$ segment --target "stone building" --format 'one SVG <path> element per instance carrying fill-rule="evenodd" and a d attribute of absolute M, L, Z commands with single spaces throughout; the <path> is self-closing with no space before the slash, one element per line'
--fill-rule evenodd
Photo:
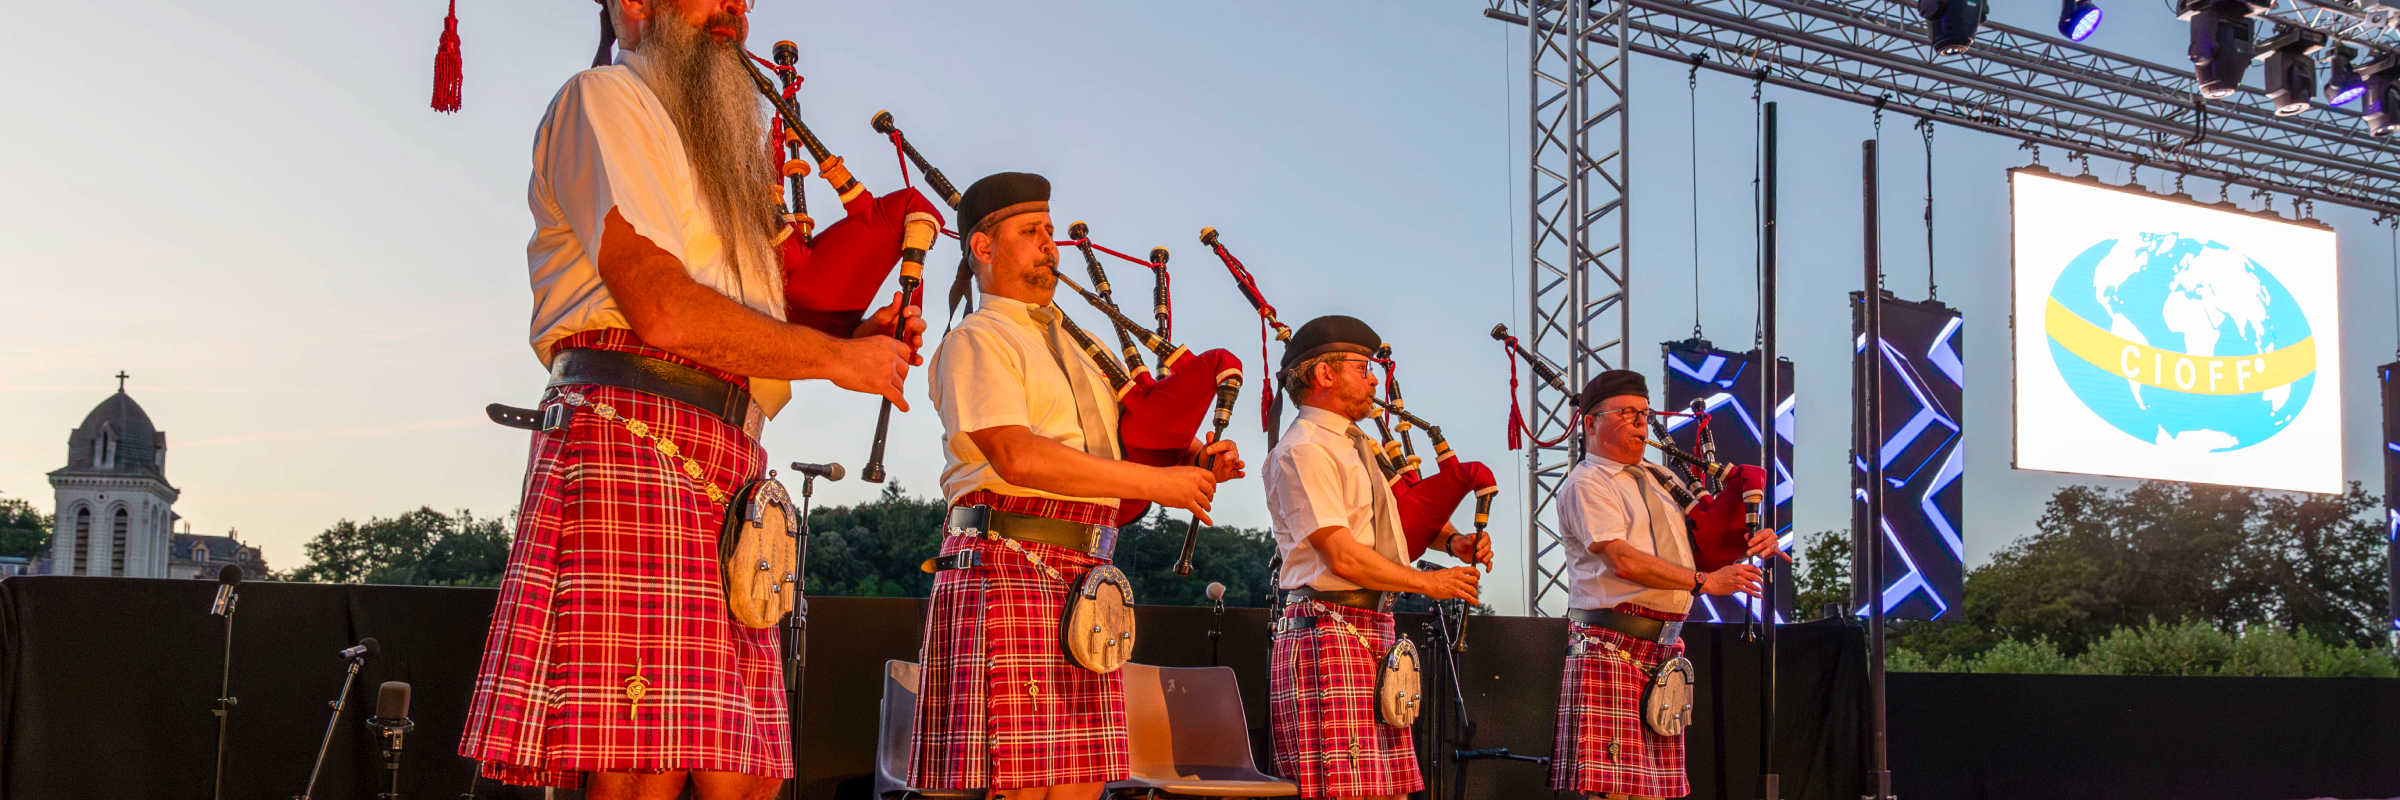
<path fill-rule="evenodd" d="M 47 474 L 55 493 L 55 524 L 48 569 L 52 574 L 145 577 L 169 577 L 170 552 L 176 515 L 171 508 L 180 493 L 165 477 L 167 438 L 125 390 L 120 373 L 120 390 L 97 405 L 69 436 L 67 465 Z"/>

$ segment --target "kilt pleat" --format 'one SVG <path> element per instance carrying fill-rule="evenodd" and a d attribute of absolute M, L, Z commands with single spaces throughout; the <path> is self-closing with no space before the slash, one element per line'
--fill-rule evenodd
<path fill-rule="evenodd" d="M 1684 647 L 1680 641 L 1669 647 L 1596 626 L 1570 622 L 1570 641 L 1586 641 L 1582 654 L 1569 653 L 1563 674 L 1549 785 L 1553 790 L 1603 794 L 1620 793 L 1643 797 L 1679 797 L 1689 794 L 1684 737 L 1663 737 L 1650 730 L 1641 718 L 1640 697 L 1651 672 L 1662 662 L 1682 654 Z M 1616 609 L 1653 618 L 1675 620 L 1683 617 L 1622 603 Z"/>
<path fill-rule="evenodd" d="M 566 432 L 534 435 L 517 527 L 459 753 L 480 761 L 483 775 L 509 783 L 576 788 L 586 772 L 703 770 L 786 777 L 793 773 L 776 629 L 748 629 L 734 624 L 722 601 L 716 547 L 723 511 L 645 440 L 587 408 L 578 409 Z M 727 491 L 759 472 L 765 453 L 737 429 L 683 404 L 612 386 L 565 387 L 659 431 Z M 647 688 L 637 702 L 630 697 L 636 686 Z"/>
<path fill-rule="evenodd" d="M 1282 618 L 1323 617 L 1335 612 L 1375 644 L 1372 650 L 1329 618 L 1311 629 L 1276 634 L 1272 645 L 1269 701 L 1275 765 L 1282 777 L 1298 785 L 1301 798 L 1317 798 L 1404 794 L 1424 788 L 1410 729 L 1383 724 L 1377 711 L 1376 686 L 1381 657 L 1396 640 L 1392 615 L 1307 601 L 1286 606 Z"/>
<path fill-rule="evenodd" d="M 1122 675 L 1094 673 L 1072 664 L 1058 650 L 1058 624 L 1069 589 L 1001 543 L 964 535 L 945 538 L 941 554 L 978 550 L 982 566 L 941 572 L 935 579 L 921 658 L 924 666 L 915 721 L 909 783 L 925 789 L 1007 789 L 1114 781 L 1129 776 L 1130 759 Z M 1072 582 L 1105 559 L 1039 543 L 1020 543 Z"/>

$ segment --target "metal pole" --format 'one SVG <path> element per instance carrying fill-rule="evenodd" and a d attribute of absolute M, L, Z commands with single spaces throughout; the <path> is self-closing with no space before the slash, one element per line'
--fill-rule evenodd
<path fill-rule="evenodd" d="M 1760 350 L 1762 467 L 1766 475 L 1766 491 L 1759 513 L 1766 530 L 1774 533 L 1781 529 L 1776 514 L 1776 496 L 1779 435 L 1777 424 L 1780 392 L 1777 327 L 1777 104 L 1765 103 L 1760 138 L 1762 151 L 1761 228 L 1761 345 Z M 1781 800 L 1780 777 L 1776 767 L 1778 712 L 1778 624 L 1781 619 L 1775 580 L 1776 558 L 1767 558 L 1764 572 L 1764 595 L 1759 616 L 1766 627 L 1762 653 L 1764 685 L 1761 694 L 1762 718 L 1760 758 L 1762 800 Z"/>
<path fill-rule="evenodd" d="M 337 699 L 332 704 L 332 714 L 318 752 L 307 785 L 296 800 L 311 800 L 320 775 L 323 762 L 340 719 L 352 684 L 362 665 L 363 657 L 351 659 L 346 671 L 343 684 Z"/>
<path fill-rule="evenodd" d="M 215 714 L 218 718 L 218 725 L 212 796 L 213 800 L 223 800 L 223 779 L 225 755 L 229 730 L 230 712 L 239 701 L 230 695 L 230 670 L 234 615 L 238 601 L 238 595 L 231 595 L 226 606 L 223 624 L 224 651 L 221 672 L 221 686 Z"/>
<path fill-rule="evenodd" d="M 799 522 L 799 533 L 794 540 L 793 610 L 786 615 L 783 630 L 786 653 L 787 711 L 792 762 L 796 771 L 800 763 L 800 743 L 805 696 L 804 684 L 807 659 L 807 600 L 805 595 L 808 542 L 811 532 L 808 516 L 815 474 L 803 473 L 802 505 Z M 799 800 L 802 782 L 796 772 L 794 778 L 784 781 L 777 795 L 784 800 Z"/>
<path fill-rule="evenodd" d="M 1891 800 L 1886 723 L 1883 569 L 1884 544 L 1881 529 L 1885 513 L 1885 484 L 1880 423 L 1882 402 L 1881 367 L 1883 345 L 1877 152 L 1875 140 L 1862 141 L 1862 174 L 1864 194 L 1864 305 L 1866 346 L 1860 360 L 1862 396 L 1861 430 L 1865 443 L 1867 511 L 1864 532 L 1866 569 L 1859 574 L 1869 585 L 1870 612 L 1867 636 L 1870 750 L 1869 800 Z"/>

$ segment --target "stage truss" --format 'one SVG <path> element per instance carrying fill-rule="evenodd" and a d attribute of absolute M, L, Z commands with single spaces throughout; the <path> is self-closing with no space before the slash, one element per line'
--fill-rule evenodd
<path fill-rule="evenodd" d="M 1527 346 L 1563 367 L 1573 389 L 1595 371 L 1629 364 L 1627 146 L 1630 116 L 1625 97 L 1630 55 L 1641 54 L 1700 66 L 1779 86 L 2065 150 L 2070 154 L 2111 158 L 2174 176 L 2178 193 L 2186 175 L 2217 182 L 2222 202 L 2241 196 L 2271 207 L 2280 194 L 2297 217 L 2315 200 L 2400 215 L 2400 149 L 2367 133 L 2355 112 L 2319 104 L 2295 116 L 2278 116 L 2254 83 L 2227 99 L 2202 100 L 2188 65 L 2145 61 L 1988 21 L 1967 54 L 1936 55 L 1910 2 L 1897 0 L 1491 0 L 1483 16 L 1527 27 L 1530 247 Z M 1546 614 L 1545 602 L 1563 603 L 1565 554 L 1552 518 L 1553 499 L 1574 457 L 1571 440 L 1531 449 L 1528 459 L 1527 613 Z M 2260 25 L 2290 24 L 2351 43 L 2400 51 L 2400 11 L 2359 0 L 2277 0 Z M 1571 401 L 1535 382 L 1527 422 L 1541 440 L 1562 435 L 1571 423 Z"/>

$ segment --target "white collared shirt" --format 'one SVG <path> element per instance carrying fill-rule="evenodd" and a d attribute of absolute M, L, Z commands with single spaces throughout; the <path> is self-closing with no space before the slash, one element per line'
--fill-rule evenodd
<path fill-rule="evenodd" d="M 930 363 L 928 391 L 944 425 L 946 465 L 942 473 L 942 489 L 950 501 L 981 488 L 1011 496 L 1063 499 L 1116 507 L 1118 499 L 1065 496 L 1011 484 L 1002 479 L 967 433 L 1015 424 L 1079 452 L 1086 446 L 1071 383 L 1050 351 L 1045 327 L 1030 316 L 1032 305 L 1016 300 L 983 293 L 977 310 L 944 335 Z M 1085 371 L 1106 430 L 1096 434 L 1116 437 L 1119 407 L 1106 377 L 1078 350 L 1061 353 L 1067 367 Z"/>
<path fill-rule="evenodd" d="M 1682 514 L 1674 513 L 1680 507 L 1654 479 L 1649 486 L 1670 518 L 1653 533 L 1648 505 L 1640 499 L 1642 488 L 1628 465 L 1588 453 L 1567 476 L 1557 498 L 1561 532 L 1567 544 L 1571 608 L 1604 609 L 1629 601 L 1654 610 L 1679 614 L 1689 612 L 1692 599 L 1690 591 L 1651 588 L 1620 577 L 1608 560 L 1589 549 L 1595 543 L 1622 539 L 1635 549 L 1675 564 L 1689 566 L 1695 563 Z"/>
<path fill-rule="evenodd" d="M 638 54 L 621 54 L 619 63 L 578 73 L 554 97 L 536 133 L 528 201 L 537 227 L 526 248 L 534 303 L 530 342 L 542 364 L 549 366 L 556 341 L 585 330 L 633 327 L 604 284 L 595 262 L 608 213 L 614 208 L 637 233 L 682 263 L 691 279 L 768 316 L 782 318 L 783 287 L 743 279 L 706 210 L 697 200 L 692 168 L 674 123 L 637 71 Z M 788 381 L 752 378 L 749 389 L 770 416 L 790 397 Z"/>
<path fill-rule="evenodd" d="M 1285 590 L 1308 586 L 1325 590 L 1351 590 L 1363 587 L 1334 575 L 1326 558 L 1309 542 L 1309 536 L 1324 528 L 1342 526 L 1353 540 L 1370 549 L 1376 548 L 1375 493 L 1392 491 L 1378 469 L 1364 462 L 1348 434 L 1355 424 L 1337 413 L 1305 404 L 1270 454 L 1263 472 L 1275 539 L 1284 561 L 1276 584 Z"/>

